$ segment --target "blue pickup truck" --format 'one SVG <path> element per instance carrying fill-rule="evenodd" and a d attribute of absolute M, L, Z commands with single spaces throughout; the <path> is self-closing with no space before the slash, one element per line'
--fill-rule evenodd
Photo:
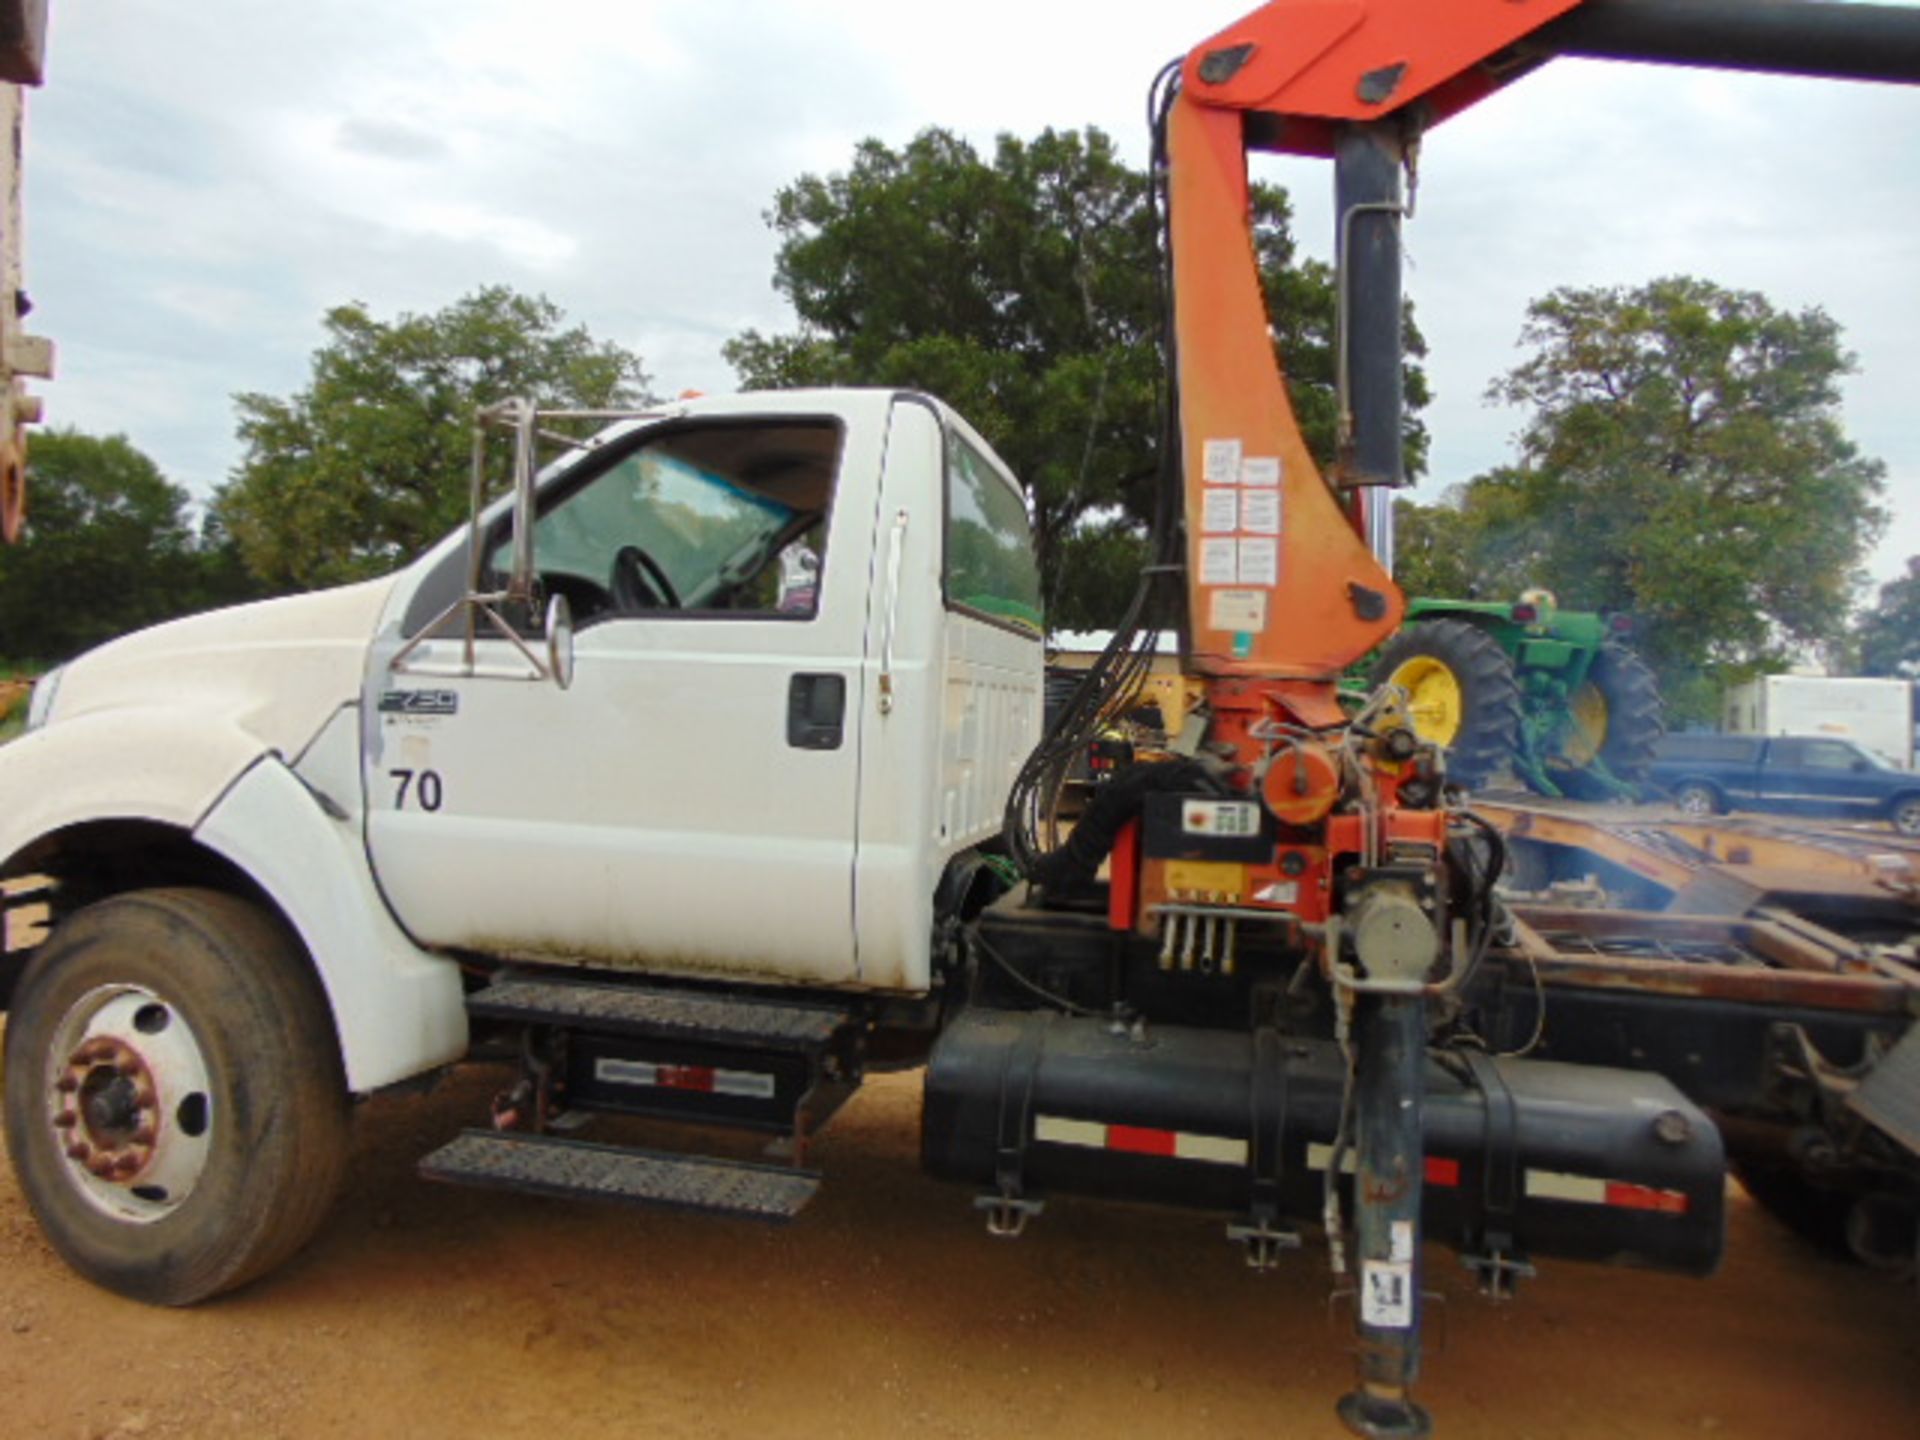
<path fill-rule="evenodd" d="M 1920 835 L 1920 774 L 1905 770 L 1849 740 L 1825 737 L 1669 734 L 1657 744 L 1648 779 L 1649 788 L 1670 799 L 1685 813 L 1703 816 L 1736 809 L 1889 821 L 1901 834 Z"/>

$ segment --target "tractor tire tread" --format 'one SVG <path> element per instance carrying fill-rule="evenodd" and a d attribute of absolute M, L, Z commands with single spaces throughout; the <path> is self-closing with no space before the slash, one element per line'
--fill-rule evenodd
<path fill-rule="evenodd" d="M 1447 747 L 1448 777 L 1470 787 L 1483 784 L 1511 764 L 1519 738 L 1521 719 L 1521 695 L 1511 660 L 1499 643 L 1478 626 L 1458 619 L 1440 618 L 1418 622 L 1401 630 L 1382 649 L 1370 672 L 1369 683 L 1377 689 L 1407 660 L 1425 655 L 1446 665 L 1460 684 L 1463 716 L 1453 744 Z"/>

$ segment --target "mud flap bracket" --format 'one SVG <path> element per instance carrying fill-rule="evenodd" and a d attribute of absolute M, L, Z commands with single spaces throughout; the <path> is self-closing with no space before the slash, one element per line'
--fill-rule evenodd
<path fill-rule="evenodd" d="M 1277 1267 L 1285 1253 L 1302 1246 L 1298 1230 L 1280 1223 L 1287 1117 L 1288 1085 L 1287 1053 L 1284 1042 L 1274 1029 L 1264 1026 L 1253 1031 L 1252 1077 L 1249 1092 L 1251 1198 L 1247 1219 L 1226 1226 L 1228 1240 L 1245 1245 L 1247 1266 L 1260 1272 Z"/>
<path fill-rule="evenodd" d="M 974 1207 L 985 1212 L 988 1233 L 998 1238 L 1019 1238 L 1029 1221 L 1044 1211 L 1044 1200 L 1026 1194 L 1025 1175 L 1026 1156 L 1033 1129 L 1032 1100 L 1048 1029 L 1055 1016 L 1048 1010 L 1025 1014 L 1019 1038 L 1008 1050 L 999 1081 L 994 1191 L 974 1197 Z"/>
<path fill-rule="evenodd" d="M 1482 1095 L 1486 1117 L 1482 1163 L 1484 1201 L 1478 1243 L 1460 1254 L 1463 1264 L 1476 1276 L 1482 1293 L 1495 1301 L 1513 1298 L 1520 1280 L 1533 1278 L 1537 1271 L 1521 1252 L 1515 1237 L 1519 1188 L 1518 1105 L 1492 1057 L 1480 1050 L 1461 1051 L 1470 1079 Z"/>

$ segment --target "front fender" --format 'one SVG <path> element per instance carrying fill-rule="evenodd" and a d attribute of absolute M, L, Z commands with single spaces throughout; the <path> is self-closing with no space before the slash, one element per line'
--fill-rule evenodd
<path fill-rule="evenodd" d="M 69 827 L 95 820 L 150 820 L 191 831 L 234 782 L 267 750 L 263 740 L 220 718 L 179 710 L 124 708 L 91 712 L 26 734 L 0 748 L 0 855 L 13 862 L 37 840 Z"/>
<path fill-rule="evenodd" d="M 357 789 L 341 794 L 354 816 L 337 821 L 260 738 L 206 713 L 128 707 L 63 719 L 0 747 L 0 854 L 16 872 L 36 841 L 91 821 L 152 821 L 176 828 L 236 865 L 275 903 L 307 948 L 330 1002 L 349 1087 L 362 1094 L 459 1058 L 466 1048 L 467 1030 L 458 967 L 420 951 L 395 923 L 370 879 L 359 827 Z M 355 710 L 337 711 L 323 733 L 351 755 Z"/>
<path fill-rule="evenodd" d="M 272 899 L 305 943 L 329 999 L 350 1090 L 366 1093 L 458 1059 L 467 1049 L 468 1033 L 461 975 L 455 963 L 420 950 L 393 919 L 370 874 L 358 816 L 357 792 L 339 797 L 348 813 L 336 819 L 307 785 L 275 757 L 260 760 L 227 791 L 195 831 L 195 839 L 243 869 Z M 316 745 L 350 741 L 357 712 L 343 710 Z"/>

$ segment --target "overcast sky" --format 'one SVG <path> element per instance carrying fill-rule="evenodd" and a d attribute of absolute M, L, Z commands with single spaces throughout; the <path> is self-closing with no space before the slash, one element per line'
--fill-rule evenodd
<path fill-rule="evenodd" d="M 53 0 L 48 84 L 28 101 L 27 242 L 33 328 L 59 344 L 59 377 L 47 390 L 51 422 L 126 434 L 177 481 L 204 496 L 234 464 L 232 394 L 299 388 L 327 306 L 356 298 L 383 315 L 436 309 L 487 282 L 545 293 L 596 334 L 639 351 L 663 393 L 734 388 L 719 346 L 742 328 L 784 329 L 792 317 L 770 286 L 773 243 L 761 216 L 776 188 L 803 171 L 842 168 L 863 136 L 899 143 L 936 124 L 989 146 L 994 134 L 1097 124 L 1144 161 L 1144 89 L 1157 68 L 1251 6 L 984 0 L 938 10 L 870 0 L 711 0 L 695 5 L 629 0 L 330 0 L 304 5 L 235 0 Z M 1884 579 L 1920 548 L 1920 264 L 1920 91 L 1563 60 L 1434 131 L 1426 143 L 1408 289 L 1431 347 L 1432 490 L 1505 460 L 1519 416 L 1483 404 L 1487 380 L 1511 364 L 1525 303 L 1559 284 L 1632 284 L 1679 271 L 1762 291 L 1783 307 L 1821 306 L 1840 322 L 1861 370 L 1847 386 L 1845 422 L 1861 449 L 1886 461 L 1895 523 L 1871 566 Z M 1258 161 L 1258 172 L 1293 189 L 1306 248 L 1330 253 L 1330 168 L 1307 161 Z"/>

